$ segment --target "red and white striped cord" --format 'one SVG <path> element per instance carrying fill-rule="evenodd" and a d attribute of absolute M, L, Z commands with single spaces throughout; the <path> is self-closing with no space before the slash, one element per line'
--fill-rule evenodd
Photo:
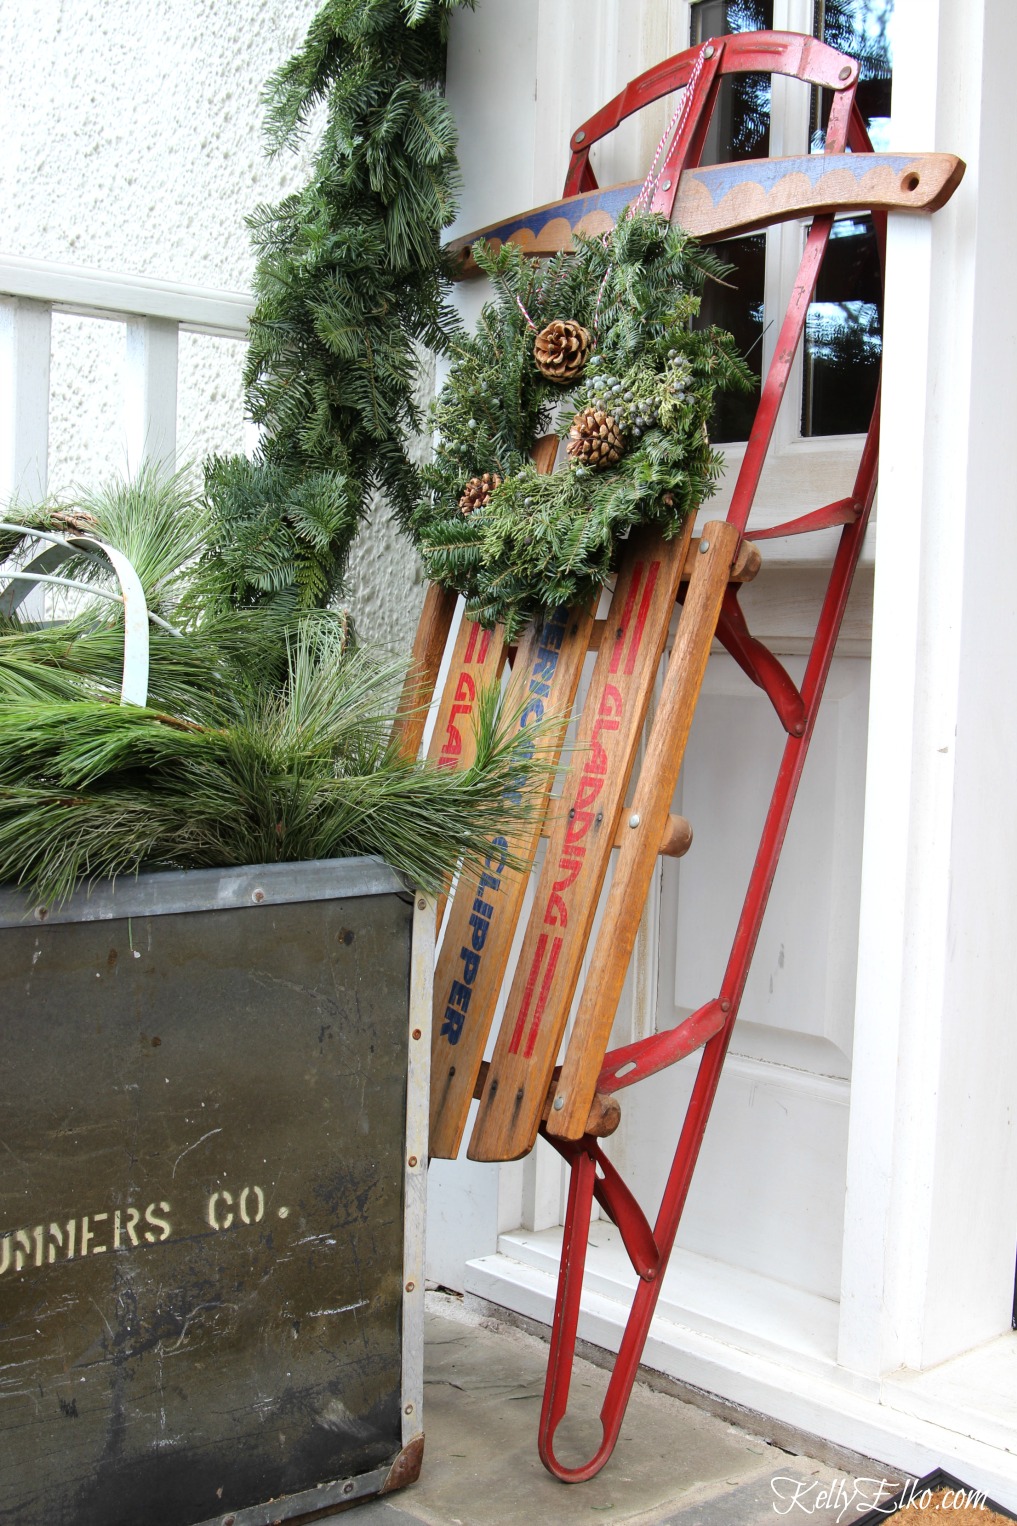
<path fill-rule="evenodd" d="M 632 216 L 640 211 L 649 209 L 659 178 L 658 167 L 666 146 L 676 141 L 694 97 L 695 91 L 707 54 L 708 43 L 704 43 L 697 57 L 670 122 L 661 137 L 649 169 L 638 196 L 627 209 L 627 215 Z M 599 313 L 604 292 L 613 266 L 609 265 L 604 275 L 598 294 L 593 320 L 594 332 L 598 330 Z M 605 244 L 609 235 L 604 235 Z"/>
<path fill-rule="evenodd" d="M 672 117 L 659 142 L 649 170 L 638 196 L 629 209 L 629 215 L 649 207 L 659 178 L 657 168 L 666 146 L 677 139 L 692 101 L 705 60 L 708 43 L 704 43 L 697 57 Z"/>
<path fill-rule="evenodd" d="M 536 326 L 518 294 L 519 293 L 515 293 L 515 300 L 529 327 L 536 332 Z"/>
<path fill-rule="evenodd" d="M 658 166 L 666 146 L 676 141 L 691 105 L 707 54 L 708 43 L 703 43 L 671 119 L 660 139 L 648 172 L 638 196 L 627 210 L 627 215 L 631 216 L 642 210 L 649 208 L 659 179 Z M 598 318 L 604 291 L 613 266 L 609 265 L 605 273 L 599 290 L 593 318 L 594 332 L 598 330 Z M 528 325 L 535 330 L 536 326 L 517 293 L 515 299 Z M 609 235 L 605 234 L 603 238 L 606 245 Z"/>

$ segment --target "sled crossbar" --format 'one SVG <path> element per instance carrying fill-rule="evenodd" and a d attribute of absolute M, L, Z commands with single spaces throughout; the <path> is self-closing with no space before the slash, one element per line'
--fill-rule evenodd
<path fill-rule="evenodd" d="M 444 659 L 448 676 L 436 700 L 429 756 L 443 766 L 462 767 L 471 759 L 470 717 L 483 683 L 499 679 L 507 662 L 522 705 L 519 725 L 573 710 L 588 653 L 595 655 L 559 800 L 546 802 L 546 818 L 494 841 L 478 882 L 461 879 L 448 903 L 435 971 L 430 1149 L 437 1158 L 458 1154 L 474 1099 L 479 1104 L 467 1153 L 475 1160 L 504 1161 L 526 1155 L 540 1133 L 564 1158 L 571 1170 L 558 1290 L 538 1444 L 544 1465 L 564 1482 L 590 1479 L 611 1456 L 642 1353 L 732 1033 L 874 499 L 878 449 L 878 398 L 850 495 L 776 527 L 750 532 L 751 509 L 837 210 L 871 207 L 882 256 L 887 207 L 942 204 L 964 170 L 953 156 L 907 156 L 894 201 L 855 104 L 856 63 L 813 39 L 777 32 L 716 38 L 649 71 L 574 133 L 564 196 L 597 198 L 589 147 L 634 110 L 672 90 L 690 85 L 691 98 L 665 155 L 650 205 L 668 217 L 688 204 L 722 78 L 746 70 L 792 75 L 833 92 L 825 154 L 804 162 L 816 184 L 850 160 L 853 191 L 839 201 L 832 191 L 812 222 L 726 517 L 666 539 L 654 528 L 634 532 L 622 551 L 605 619 L 588 607 L 548 611 L 510 651 L 501 630 L 485 631 L 465 617 L 449 642 L 456 600 L 433 586 L 428 591 L 415 647 L 416 677 L 407 702 L 430 692 Z M 718 642 L 767 696 L 786 741 L 725 969 L 698 1009 L 676 1027 L 609 1050 L 611 1030 L 658 855 L 688 851 L 693 829 L 670 809 L 713 642 Z M 639 1280 L 601 1412 L 602 1442 L 587 1464 L 565 1467 L 554 1454 L 554 1434 L 567 1406 L 593 1200 L 617 1227 Z M 775 654 L 752 635 L 739 602 L 740 587 L 760 570 L 759 540 L 832 530 L 840 532 L 802 682 L 795 684 Z M 695 1083 L 658 1212 L 652 1225 L 600 1145 L 621 1118 L 615 1094 L 695 1052 L 702 1052 Z M 512 862 L 530 859 L 542 835 L 547 846 L 514 966 L 510 969 L 528 882 Z M 641 759 L 636 759 L 676 606 L 680 611 Z M 772 199 L 788 161 L 762 161 L 751 173 Z M 416 753 L 424 724 L 410 705 L 399 723 L 404 748 Z M 730 223 L 710 229 L 714 238 L 744 227 L 749 188 L 733 205 Z M 538 471 L 552 471 L 557 441 L 548 438 L 533 448 Z M 496 227 L 540 232 L 553 219 L 527 214 Z M 506 1001 L 489 1059 L 484 1058 L 501 997 Z M 789 215 L 784 193 L 768 209 L 772 221 Z M 568 248 L 567 202 L 555 235 Z M 567 1019 L 575 1008 L 571 1037 L 560 1056 Z"/>

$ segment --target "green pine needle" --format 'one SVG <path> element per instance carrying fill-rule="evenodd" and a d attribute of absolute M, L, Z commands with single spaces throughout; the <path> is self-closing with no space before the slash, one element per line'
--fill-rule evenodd
<path fill-rule="evenodd" d="M 225 578 L 214 553 L 197 556 L 201 511 L 181 481 L 146 472 L 132 484 L 116 482 L 69 505 L 22 511 L 17 522 L 57 528 L 71 518 L 120 549 L 133 548 L 150 598 L 160 598 L 182 633 L 151 630 L 149 704 L 143 708 L 119 703 L 124 643 L 122 609 L 106 600 L 89 598 L 63 627 L 38 627 L 10 618 L 0 629 L 0 881 L 23 885 L 44 901 L 61 900 L 83 882 L 147 869 L 225 866 L 367 854 L 379 855 L 425 890 L 436 890 L 456 871 L 478 874 L 494 836 L 509 835 L 530 813 L 550 766 L 541 728 L 521 727 L 496 688 L 480 693 L 475 709 L 476 761 L 457 772 L 402 757 L 391 739 L 405 668 L 356 648 L 347 617 L 322 611 L 299 612 L 284 598 L 237 608 L 223 595 Z M 96 563 L 87 573 L 113 587 L 112 576 Z"/>
<path fill-rule="evenodd" d="M 388 718 L 378 712 L 379 697 L 394 698 L 396 670 L 380 670 L 356 653 L 336 664 L 326 657 L 331 645 L 300 635 L 292 648 L 288 683 L 283 695 L 251 704 L 232 724 L 219 728 L 195 725 L 151 709 L 80 700 L 7 705 L 0 715 L 0 880 L 24 885 L 43 901 L 61 900 L 80 883 L 142 869 L 221 866 L 377 854 L 424 890 L 435 891 L 458 868 L 478 874 L 493 840 L 529 814 L 532 794 L 549 769 L 531 726 L 522 731 L 494 688 L 482 693 L 476 712 L 476 763 L 457 772 L 403 759 L 388 742 Z"/>

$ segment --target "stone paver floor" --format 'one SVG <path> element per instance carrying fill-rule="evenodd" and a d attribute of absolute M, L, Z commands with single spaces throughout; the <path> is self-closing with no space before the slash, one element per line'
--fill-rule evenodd
<path fill-rule="evenodd" d="M 646 1526 L 776 1526 L 782 1520 L 817 1526 L 856 1522 L 875 1501 L 865 1475 L 880 1479 L 887 1471 L 881 1464 L 839 1470 L 805 1455 L 794 1455 L 699 1408 L 640 1384 L 636 1386 L 614 1455 L 599 1476 L 582 1485 L 565 1486 L 546 1473 L 535 1450 L 547 1348 L 537 1337 L 490 1319 L 472 1317 L 455 1299 L 433 1294 L 429 1296 L 425 1358 L 425 1456 L 420 1481 L 402 1492 L 366 1502 L 329 1519 L 347 1526 L 584 1526 L 621 1522 Z M 555 1450 L 565 1463 L 592 1455 L 599 1435 L 598 1413 L 607 1375 L 586 1361 L 577 1361 L 569 1413 L 559 1432 Z"/>

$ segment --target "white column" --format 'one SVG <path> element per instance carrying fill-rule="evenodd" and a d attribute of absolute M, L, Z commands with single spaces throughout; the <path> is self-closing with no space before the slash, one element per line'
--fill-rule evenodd
<path fill-rule="evenodd" d="M 4 300 L 0 302 L 0 496 L 5 501 L 13 496 L 27 503 L 44 498 L 48 479 L 48 438 L 51 332 L 51 310 L 47 304 L 24 300 Z"/>
<path fill-rule="evenodd" d="M 124 415 L 128 472 L 134 477 L 144 460 L 161 463 L 172 471 L 176 464 L 176 445 L 178 326 L 174 320 L 150 317 L 129 319 L 126 324 Z"/>
<path fill-rule="evenodd" d="M 1017 748 L 1017 708 L 1011 703 L 1012 655 L 1017 648 L 1017 604 L 1003 573 L 1017 502 L 1009 444 L 1017 411 L 1017 328 L 1009 299 L 1017 231 L 1017 207 L 1008 192 L 1008 62 L 1017 43 L 1017 15 L 1007 0 L 958 7 L 947 0 L 897 0 L 893 121 L 897 145 L 959 152 L 969 164 L 965 180 L 949 205 L 930 219 L 890 218 L 883 418 L 864 857 L 840 1342 L 840 1361 L 868 1375 L 931 1365 L 1009 1329 L 1017 1235 L 1017 937 L 1017 837 L 1012 780 Z"/>

